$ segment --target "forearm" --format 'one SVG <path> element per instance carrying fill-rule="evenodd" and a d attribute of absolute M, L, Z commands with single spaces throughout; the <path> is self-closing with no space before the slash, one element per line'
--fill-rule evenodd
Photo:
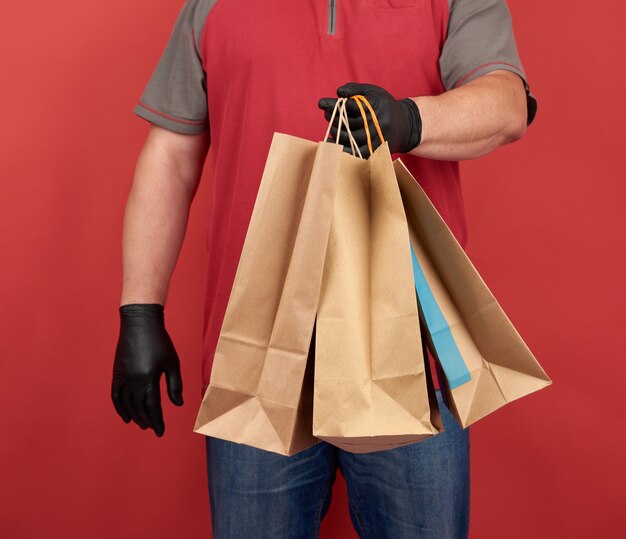
<path fill-rule="evenodd" d="M 437 96 L 423 96 L 412 98 L 418 106 L 422 122 L 422 136 L 421 143 L 408 153 L 425 158 L 443 160 L 461 160 L 475 158 L 490 152 L 500 146 L 517 140 L 524 134 L 526 126 L 526 98 L 522 80 L 512 72 L 493 71 L 466 84 Z"/>
<path fill-rule="evenodd" d="M 191 204 L 198 183 L 189 177 L 201 175 L 201 162 L 194 168 L 184 170 L 180 165 L 180 161 L 160 150 L 157 145 L 148 142 L 138 158 L 133 184 L 126 205 L 122 238 L 123 283 L 120 305 L 131 303 L 156 303 L 165 304 L 170 280 L 184 239 Z"/>

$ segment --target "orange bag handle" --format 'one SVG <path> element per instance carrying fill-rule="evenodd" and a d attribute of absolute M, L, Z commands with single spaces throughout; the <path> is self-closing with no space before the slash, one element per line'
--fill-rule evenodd
<path fill-rule="evenodd" d="M 356 95 L 351 97 L 356 103 L 360 111 L 363 118 L 365 131 L 366 131 L 367 143 L 370 154 L 373 154 L 373 150 L 369 128 L 366 114 L 361 103 L 364 103 L 368 108 L 375 126 L 377 133 L 382 144 L 386 143 L 385 142 L 378 120 L 374 111 L 368 100 L 362 95 Z"/>

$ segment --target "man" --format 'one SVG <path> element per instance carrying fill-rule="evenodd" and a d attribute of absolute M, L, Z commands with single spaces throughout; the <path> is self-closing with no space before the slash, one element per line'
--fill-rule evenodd
<path fill-rule="evenodd" d="M 372 103 L 393 153 L 401 155 L 463 247 L 468 242 L 457 161 L 477 157 L 520 138 L 536 114 L 536 100 L 530 92 L 517 50 L 506 0 L 300 0 L 292 2 L 246 2 L 242 0 L 186 0 L 164 52 L 134 112 L 153 124 L 140 156 L 126 210 L 123 239 L 124 275 L 120 311 L 121 329 L 114 365 L 112 398 L 119 416 L 161 436 L 164 431 L 159 390 L 160 374 L 165 373 L 169 398 L 177 405 L 183 404 L 179 360 L 164 325 L 164 310 L 169 282 L 184 236 L 189 210 L 210 145 L 215 159 L 208 224 L 209 265 L 207 274 L 202 395 L 209 382 L 213 355 L 271 139 L 275 131 L 320 141 L 336 98 L 362 94 Z M 467 537 L 469 519 L 469 430 L 458 427 L 436 390 L 446 431 L 425 441 L 391 450 L 354 455 L 322 442 L 290 458 L 211 437 L 205 437 L 213 533 L 217 538 L 269 538 L 316 537 L 327 509 L 337 467 L 346 479 L 352 523 L 361 537 L 389 538 L 416 537 Z M 349 100 L 350 127 L 364 146 L 363 123 L 353 101 Z"/>

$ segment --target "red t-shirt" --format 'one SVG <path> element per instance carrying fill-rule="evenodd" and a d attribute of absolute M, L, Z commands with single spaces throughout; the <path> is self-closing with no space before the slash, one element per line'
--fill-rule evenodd
<path fill-rule="evenodd" d="M 347 82 L 372 83 L 388 90 L 397 98 L 437 95 L 495 69 L 507 69 L 521 76 L 528 96 L 529 124 L 535 115 L 536 101 L 529 89 L 516 47 L 508 8 L 505 0 L 364 0 L 279 2 L 275 1 L 252 2 L 241 0 L 186 0 L 162 56 L 133 112 L 146 120 L 180 133 L 195 134 L 209 128 L 214 161 L 210 209 L 207 219 L 207 243 L 209 264 L 207 272 L 202 377 L 202 395 L 209 383 L 213 357 L 273 132 L 280 132 L 315 141 L 321 141 L 328 125 L 317 105 L 319 98 L 336 96 L 336 89 Z M 413 174 L 463 247 L 468 243 L 458 161 L 429 160 L 406 154 L 401 159 Z"/>

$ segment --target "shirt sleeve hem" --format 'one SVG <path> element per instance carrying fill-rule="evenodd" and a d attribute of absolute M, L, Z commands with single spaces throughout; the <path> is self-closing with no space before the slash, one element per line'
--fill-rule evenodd
<path fill-rule="evenodd" d="M 164 128 L 183 134 L 198 134 L 202 132 L 206 129 L 207 125 L 205 121 L 196 121 L 177 118 L 157 110 L 139 101 L 135 106 L 132 112 L 138 116 L 152 123 Z"/>

